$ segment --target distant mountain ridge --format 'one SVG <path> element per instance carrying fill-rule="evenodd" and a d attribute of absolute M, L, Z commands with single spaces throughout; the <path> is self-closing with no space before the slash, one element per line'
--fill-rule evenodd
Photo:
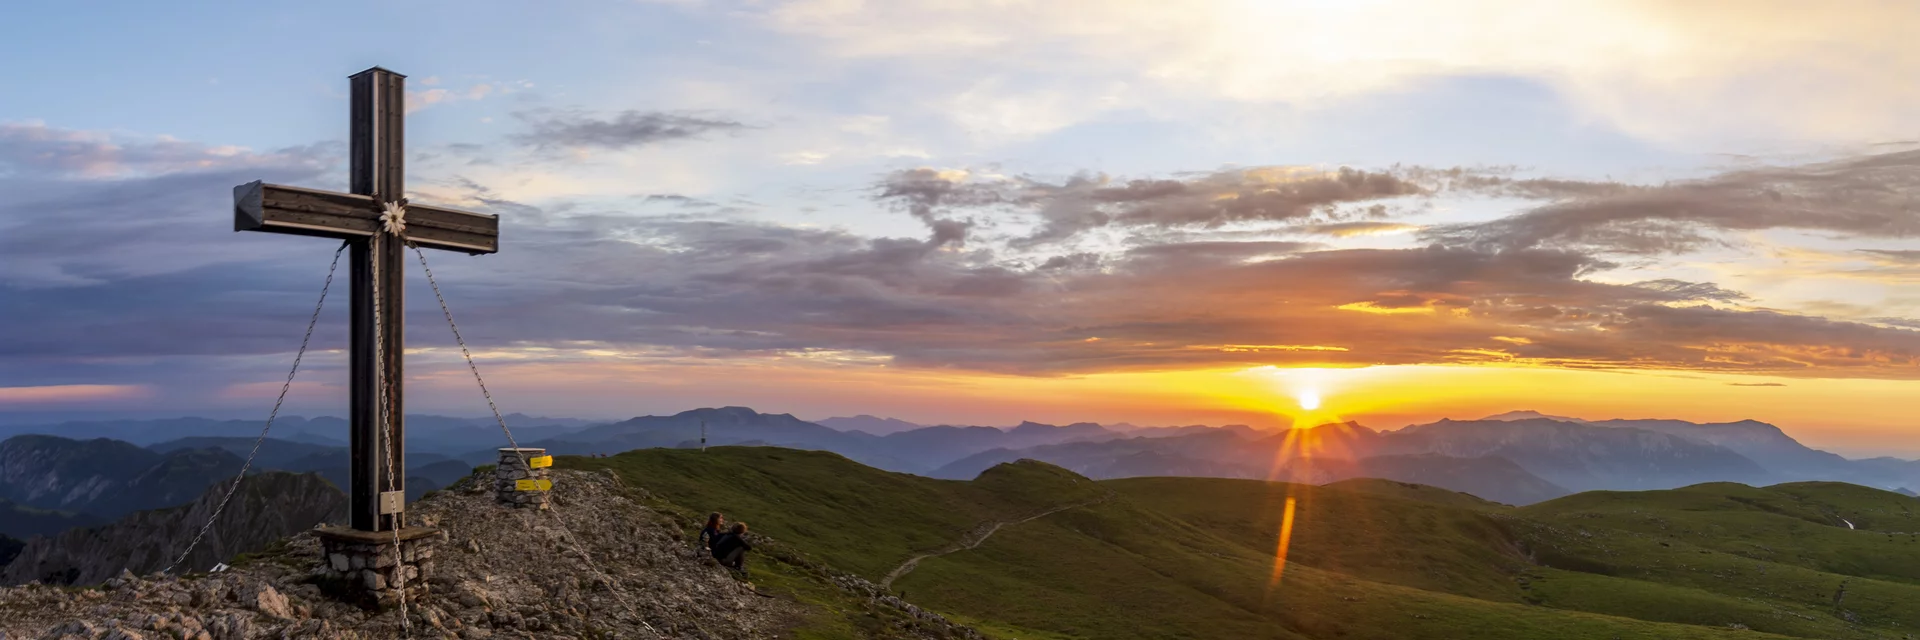
<path fill-rule="evenodd" d="M 201 493 L 211 478 L 237 474 L 244 461 L 225 451 L 205 449 L 185 449 L 162 454 L 124 442 L 102 438 L 80 441 L 50 436 L 26 435 L 0 441 L 0 497 L 29 507 L 80 512 L 111 518 L 144 508 L 185 503 Z"/>
<path fill-rule="evenodd" d="M 1672 488 L 1701 482 L 1726 481 L 1757 485 L 1804 480 L 1837 480 L 1901 491 L 1920 484 L 1920 463 L 1891 459 L 1852 460 L 1803 446 L 1776 427 L 1756 421 L 1702 424 L 1665 420 L 1579 420 L 1523 411 L 1468 421 L 1447 420 L 1382 432 L 1351 423 L 1285 430 L 1268 435 L 1248 430 L 1245 438 L 1222 441 L 1192 438 L 1198 431 L 1153 438 L 1092 440 L 1075 444 L 993 449 L 973 454 L 932 471 L 936 477 L 964 478 L 996 463 L 1028 458 L 1049 462 L 1097 478 L 1161 475 L 1195 475 L 1236 478 L 1287 477 L 1302 474 L 1319 482 L 1362 475 L 1438 486 L 1520 504 L 1593 489 L 1635 490 Z M 1443 472 L 1432 457 L 1484 460 L 1483 466 L 1463 466 Z M 1398 468 L 1386 460 L 1427 461 L 1419 470 Z"/>
<path fill-rule="evenodd" d="M 1842 481 L 1900 491 L 1911 491 L 1920 479 L 1920 462 L 1893 458 L 1876 458 L 1852 460 L 1833 453 L 1807 447 L 1774 425 L 1751 419 L 1725 423 L 1697 423 L 1672 419 L 1613 419 L 1593 421 L 1557 416 L 1548 416 L 1532 411 L 1518 411 L 1488 417 L 1483 420 L 1507 420 L 1544 419 L 1593 426 L 1627 428 L 1658 432 L 1725 447 L 1750 459 L 1773 474 L 1799 479 L 1820 479 Z"/>
<path fill-rule="evenodd" d="M 1753 420 L 1746 420 L 1730 423 L 1693 423 L 1676 420 L 1629 420 L 1615 419 L 1591 423 L 1600 426 L 1632 428 L 1660 432 L 1710 443 L 1731 449 L 1770 469 L 1783 472 L 1844 473 L 1851 462 L 1839 455 L 1806 447 L 1773 425 Z"/>
<path fill-rule="evenodd" d="M 1028 422 L 1007 429 L 973 426 L 933 426 L 879 435 L 861 431 L 841 431 L 786 414 L 760 413 L 750 408 L 733 406 L 690 410 L 668 416 L 645 416 L 570 432 L 553 438 L 521 441 L 524 446 L 542 447 L 559 454 L 611 454 L 639 448 L 668 447 L 698 447 L 703 424 L 708 445 L 757 444 L 832 451 L 862 463 L 891 470 L 924 474 L 961 456 L 994 448 L 1024 448 L 1068 441 L 1119 437 L 1116 433 L 1091 422 L 1059 426 Z M 471 451 L 461 458 L 478 464 L 494 458 L 490 449 Z"/>
<path fill-rule="evenodd" d="M 884 435 L 923 428 L 927 426 L 893 418 L 883 418 L 865 414 L 847 417 L 834 417 L 813 421 L 817 424 L 840 431 L 859 431 L 874 435 Z"/>
<path fill-rule="evenodd" d="M 260 441 L 253 468 L 257 470 L 278 470 L 300 473 L 315 472 L 339 487 L 348 486 L 351 461 L 346 445 L 330 446 L 268 438 Z M 406 462 L 407 472 L 407 493 L 410 499 L 416 499 L 426 492 L 446 486 L 469 473 L 474 465 L 452 459 L 442 454 L 427 452 L 409 451 Z M 146 448 L 156 451 L 165 452 L 195 449 L 220 449 L 242 458 L 252 452 L 256 439 L 235 437 L 192 437 L 158 443 Z M 208 482 L 225 478 L 208 478 Z"/>
<path fill-rule="evenodd" d="M 900 431 L 881 436 L 857 430 L 841 431 L 784 414 L 764 414 L 745 407 L 695 409 L 670 416 L 647 416 L 573 432 L 556 438 L 523 443 L 561 454 L 612 454 L 639 448 L 682 448 L 698 446 L 703 421 L 707 445 L 768 445 L 830 451 L 874 467 L 942 478 L 968 479 L 996 465 L 1028 458 L 1048 462 L 1094 478 L 1177 475 L 1260 479 L 1290 472 L 1308 474 L 1322 483 L 1356 477 L 1378 477 L 1408 482 L 1428 482 L 1498 500 L 1530 502 L 1566 494 L 1568 489 L 1497 456 L 1460 456 L 1460 462 L 1419 456 L 1437 452 L 1391 447 L 1380 433 L 1359 425 L 1265 432 L 1240 425 L 1223 428 L 1199 426 L 1113 429 L 1092 422 L 1052 425 L 1029 421 L 1007 428 L 943 425 Z M 491 460 L 492 450 L 479 450 L 463 458 L 471 463 Z M 1276 469 L 1273 463 L 1297 457 L 1304 451 L 1311 460 Z M 1295 441 L 1303 434 L 1312 434 L 1311 441 Z"/>
<path fill-rule="evenodd" d="M 254 439 L 262 432 L 263 422 L 255 420 L 226 420 L 186 417 L 148 420 L 95 420 L 26 425 L 0 425 L 0 440 L 19 435 L 47 435 L 80 440 L 106 438 L 144 446 L 186 438 L 209 437 Z M 463 418 L 410 413 L 405 419 L 409 428 L 409 451 L 449 455 L 467 451 L 476 438 L 500 438 L 500 429 L 493 417 Z M 350 441 L 346 419 L 328 416 L 309 418 L 282 415 L 276 419 L 268 436 L 288 442 L 343 447 Z M 566 418 L 534 417 L 516 413 L 502 416 L 508 426 L 520 433 L 542 437 L 584 428 L 605 422 Z"/>
<path fill-rule="evenodd" d="M 126 569 L 140 575 L 163 569 L 174 561 L 192 540 L 194 532 L 211 518 L 225 492 L 225 484 L 208 487 L 196 500 L 182 506 L 136 512 L 107 525 L 71 529 L 61 534 L 28 539 L 13 560 L 0 567 L 0 584 L 20 584 L 36 580 L 48 584 L 77 585 L 96 584 Z M 348 501 L 344 493 L 316 475 L 274 472 L 246 477 L 203 541 L 186 557 L 181 569 L 203 572 L 239 553 L 258 550 L 270 543 L 322 523 L 343 521 Z"/>
<path fill-rule="evenodd" d="M 1545 414 L 1534 410 L 1517 410 L 1480 418 L 1481 421 L 1513 421 L 1542 419 L 1579 424 L 1592 424 L 1585 420 L 1569 417 Z"/>
<path fill-rule="evenodd" d="M 1501 503 L 1517 505 L 1532 504 L 1568 495 L 1572 492 L 1531 472 L 1506 458 L 1498 456 L 1459 457 L 1427 453 L 1374 456 L 1351 461 L 1337 460 L 1320 460 L 1301 465 L 1281 479 L 1322 485 L 1354 479 L 1371 478 L 1444 488 Z"/>
<path fill-rule="evenodd" d="M 865 414 L 812 422 L 786 414 L 729 405 L 590 425 L 579 421 L 513 429 L 521 444 L 564 455 L 603 455 L 643 448 L 691 448 L 706 445 L 763 445 L 830 451 L 881 469 L 962 480 L 1000 463 L 1032 458 L 1096 478 L 1184 475 L 1235 478 L 1311 477 L 1323 482 L 1363 476 L 1427 484 L 1517 504 L 1593 489 L 1635 490 L 1671 488 L 1713 480 L 1757 485 L 1800 480 L 1836 480 L 1900 491 L 1920 486 L 1920 462 L 1892 459 L 1853 460 L 1804 446 L 1773 425 L 1751 420 L 1703 424 L 1674 420 L 1634 419 L 1589 420 L 1517 410 L 1477 420 L 1444 420 L 1384 431 L 1353 423 L 1261 431 L 1244 425 L 1143 427 L 1085 422 L 1057 425 L 1028 421 L 1009 427 L 926 425 Z M 409 416 L 409 490 L 414 495 L 457 478 L 471 465 L 491 462 L 504 442 L 491 420 Z M 153 468 L 161 456 L 176 456 L 173 466 L 219 468 L 220 452 L 245 455 L 256 432 L 240 436 L 193 436 L 151 443 L 148 449 L 108 445 L 88 459 L 123 461 L 107 465 L 118 469 Z M 318 421 L 294 421 L 293 433 L 276 432 L 263 446 L 257 463 L 267 468 L 318 472 L 343 484 L 347 457 L 342 447 L 294 438 L 340 435 L 310 430 Z M 108 479 L 62 470 L 56 486 L 35 488 L 39 475 L 19 486 L 34 495 L 103 495 Z M 28 507 L 98 513 L 92 503 L 54 500 L 36 502 L 0 493 Z M 181 500 L 218 478 L 200 477 L 199 484 L 180 482 L 168 495 Z M 153 470 L 153 486 L 193 475 L 171 467 Z M 6 478 L 5 449 L 0 447 L 0 479 Z M 149 426 L 178 427 L 183 421 L 152 421 Z M 157 506 L 150 500 L 118 509 Z M 243 421 L 218 427 L 231 432 Z"/>
<path fill-rule="evenodd" d="M 256 438 L 207 436 L 186 438 L 140 447 L 127 442 L 102 438 L 79 440 L 43 435 L 19 435 L 0 442 L 0 534 L 22 539 L 106 522 L 136 511 L 176 506 L 192 501 L 210 486 L 233 478 L 240 470 Z M 347 486 L 351 463 L 346 449 L 270 438 L 263 440 L 251 470 L 254 474 L 269 471 L 315 472 L 337 487 Z M 407 491 L 411 500 L 469 474 L 473 465 L 428 452 L 409 455 Z"/>
<path fill-rule="evenodd" d="M 896 471 L 963 480 L 995 464 L 1026 458 L 1053 463 L 1096 478 L 1168 475 L 1257 478 L 1309 472 L 1334 480 L 1361 473 L 1525 502 L 1592 489 L 1634 490 L 1671 488 L 1710 480 L 1760 484 L 1799 480 L 1837 480 L 1898 490 L 1920 485 L 1920 462 L 1891 459 L 1851 460 L 1803 446 L 1772 425 L 1755 421 L 1703 424 L 1664 420 L 1586 420 L 1520 410 L 1477 420 L 1446 420 L 1384 432 L 1353 423 L 1264 431 L 1243 426 L 1140 427 L 1089 423 L 1050 425 L 1028 421 L 1009 428 L 939 425 L 877 435 L 860 429 L 884 423 L 893 427 L 912 423 L 867 415 L 832 420 L 847 431 L 781 414 L 763 414 L 746 407 L 723 407 L 636 418 L 531 442 L 562 454 L 612 454 L 635 448 L 699 446 L 699 422 L 707 421 L 707 445 L 749 444 L 832 451 L 861 463 Z M 1445 468 L 1430 456 L 1483 461 L 1482 467 Z M 491 449 L 462 456 L 469 463 L 491 460 Z"/>
<path fill-rule="evenodd" d="M 1774 425 L 1750 419 L 1727 423 L 1698 423 L 1669 419 L 1613 419 L 1594 421 L 1558 416 L 1551 416 L 1532 411 L 1517 411 L 1484 418 L 1485 421 L 1517 421 L 1542 419 L 1582 425 L 1639 429 L 1683 437 L 1729 448 L 1771 469 L 1783 469 L 1834 471 L 1843 468 L 1849 461 L 1842 456 L 1806 447 Z"/>
<path fill-rule="evenodd" d="M 855 449 L 861 440 L 878 438 L 869 434 L 842 432 L 800 419 L 790 414 L 766 414 L 744 407 L 729 407 L 690 410 L 669 416 L 643 416 L 575 431 L 557 437 L 522 441 L 523 446 L 547 448 L 550 453 L 565 454 L 616 453 L 632 449 L 664 447 L 699 447 L 703 432 L 710 444 L 729 444 L 753 441 L 798 448 L 826 448 L 838 451 Z M 495 455 L 489 449 L 471 453 L 465 458 L 471 461 L 491 460 Z"/>
<path fill-rule="evenodd" d="M 1766 482 L 1768 471 L 1755 462 L 1725 447 L 1666 433 L 1622 427 L 1598 427 L 1540 418 L 1508 421 L 1456 421 L 1444 419 L 1435 423 L 1414 426 L 1381 435 L 1383 453 L 1434 453 L 1459 457 L 1503 457 L 1558 485 L 1581 491 L 1596 489 L 1631 490 L 1661 489 L 1712 481 L 1730 481 L 1752 484 Z"/>
<path fill-rule="evenodd" d="M 1162 438 L 1144 437 L 1070 441 L 1022 448 L 998 447 L 970 455 L 936 469 L 930 475 L 937 478 L 970 479 L 992 467 L 1025 459 L 1043 461 L 1095 479 L 1144 475 L 1177 475 L 1240 478 L 1264 478 L 1268 467 L 1239 459 L 1234 452 L 1247 446 L 1247 441 L 1234 432 L 1218 431 Z"/>

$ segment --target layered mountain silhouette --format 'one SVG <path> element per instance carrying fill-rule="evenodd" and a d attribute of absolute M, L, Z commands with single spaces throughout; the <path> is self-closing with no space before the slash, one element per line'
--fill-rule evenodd
<path fill-rule="evenodd" d="M 161 453 L 120 441 L 101 438 L 81 441 L 55 437 L 30 435 L 11 438 L 0 443 L 0 497 L 27 507 L 85 513 L 111 519 L 136 510 L 181 504 L 199 495 L 214 477 L 229 477 L 238 472 L 244 461 L 228 452 L 212 449 L 190 449 Z"/>
<path fill-rule="evenodd" d="M 1876 458 L 1874 464 L 1860 465 L 1839 455 L 1806 447 L 1773 425 L 1753 420 L 1724 423 L 1694 423 L 1680 420 L 1618 419 L 1591 421 L 1544 415 L 1529 410 L 1498 415 L 1483 419 L 1506 421 L 1540 419 L 1591 426 L 1623 428 L 1657 432 L 1721 446 L 1739 453 L 1770 471 L 1778 473 L 1828 475 L 1834 480 L 1856 475 L 1864 480 L 1877 473 L 1869 469 L 1882 469 L 1878 473 L 1903 473 L 1897 470 L 1914 462 L 1888 458 Z"/>
<path fill-rule="evenodd" d="M 1473 420 L 1446 420 L 1382 432 L 1353 422 L 1277 430 L 1229 427 L 1022 423 L 1009 427 L 919 424 L 867 415 L 811 422 L 783 413 L 764 413 L 745 407 L 719 407 L 601 424 L 514 415 L 507 419 L 522 446 L 543 447 L 556 454 L 600 455 L 646 448 L 691 448 L 706 445 L 761 445 L 829 451 L 877 468 L 940 478 L 969 479 L 998 464 L 1027 459 L 1048 462 L 1095 479 L 1160 476 L 1278 479 L 1322 484 L 1356 477 L 1432 485 L 1510 504 L 1527 504 L 1580 491 L 1665 489 L 1717 480 L 1759 485 L 1806 480 L 1842 481 L 1906 493 L 1920 486 L 1920 462 L 1888 458 L 1853 460 L 1804 446 L 1773 425 L 1751 420 L 1705 424 L 1674 420 L 1587 420 L 1519 411 Z M 213 484 L 231 478 L 254 445 L 258 422 L 178 419 L 137 422 L 69 423 L 39 430 L 81 435 L 118 434 L 133 440 L 18 435 L 0 444 L 0 534 L 22 539 L 110 521 L 132 512 L 185 504 Z M 412 498 L 453 482 L 477 464 L 491 463 L 505 440 L 494 420 L 409 416 L 408 485 Z M 260 446 L 254 469 L 317 473 L 339 487 L 347 484 L 346 422 L 333 418 L 285 419 Z"/>
<path fill-rule="evenodd" d="M 1520 420 L 1442 421 L 1381 434 L 1377 450 L 1386 453 L 1428 453 L 1459 457 L 1498 457 L 1510 460 L 1542 478 L 1577 491 L 1597 489 L 1632 490 L 1661 489 L 1712 481 L 1731 481 L 1749 484 L 1766 484 L 1769 477 L 1768 469 L 1730 449 L 1700 440 L 1654 431 L 1622 427 L 1600 427 L 1543 419 Z"/>
<path fill-rule="evenodd" d="M 1570 493 L 1567 489 L 1539 477 L 1507 459 L 1496 456 L 1462 458 L 1437 454 L 1378 455 L 1353 461 L 1339 460 L 1317 460 L 1298 465 L 1283 479 L 1313 484 L 1330 484 L 1368 478 L 1445 488 L 1496 502 L 1520 505 L 1530 504 L 1561 497 Z"/>
<path fill-rule="evenodd" d="M 19 539 L 56 534 L 73 528 L 100 525 L 134 512 L 183 505 L 201 495 L 209 486 L 231 479 L 239 472 L 256 439 L 252 437 L 199 436 L 172 440 L 143 447 L 124 441 L 101 438 L 78 440 L 46 435 L 20 435 L 0 442 L 0 534 Z M 262 441 L 251 471 L 314 472 L 337 487 L 347 487 L 350 461 L 346 448 L 270 438 Z M 417 453 L 409 456 L 408 493 L 414 500 L 426 492 L 443 487 L 471 472 L 472 465 L 437 454 Z"/>
<path fill-rule="evenodd" d="M 24 542 L 10 561 L 0 565 L 0 584 L 18 584 L 35 581 L 47 584 L 95 584 L 125 570 L 142 575 L 168 567 L 188 547 L 196 531 L 208 522 L 224 495 L 226 484 L 208 487 L 190 503 L 168 508 L 135 512 L 107 525 L 76 528 L 51 536 L 37 536 Z M 204 571 L 237 554 L 258 550 L 277 540 L 325 522 L 343 521 L 348 501 L 344 493 L 316 475 L 272 472 L 246 477 L 207 534 L 182 563 L 183 570 Z"/>
<path fill-rule="evenodd" d="M 840 431 L 859 431 L 875 435 L 884 435 L 923 428 L 923 425 L 892 418 L 883 418 L 864 414 L 847 417 L 835 417 L 814 421 L 818 424 Z"/>
<path fill-rule="evenodd" d="M 859 462 L 884 469 L 925 474 L 966 455 L 997 448 L 1026 448 L 1079 440 L 1105 440 L 1121 435 L 1092 422 L 1058 426 L 1028 422 L 1007 429 L 975 426 L 932 426 L 879 436 L 863 431 L 840 431 L 787 414 L 765 414 L 746 407 L 721 407 L 690 410 L 669 416 L 648 416 L 577 430 L 552 438 L 518 440 L 522 446 L 540 447 L 557 454 L 612 454 L 640 448 L 682 448 L 699 446 L 704 428 L 708 445 L 755 444 L 832 451 Z M 496 458 L 493 448 L 467 452 L 461 459 L 477 464 L 492 461 Z"/>
<path fill-rule="evenodd" d="M 1900 491 L 1920 485 L 1920 462 L 1884 458 L 1853 460 L 1802 445 L 1773 425 L 1755 421 L 1701 424 L 1675 420 L 1583 420 L 1522 411 L 1475 420 L 1445 420 L 1383 432 L 1353 422 L 1265 432 L 1244 426 L 1140 427 L 1086 423 L 1055 425 L 1027 422 L 1009 428 L 949 425 L 920 427 L 878 435 L 865 429 L 910 424 L 867 415 L 823 421 L 849 428 L 845 431 L 785 414 L 766 414 L 743 407 L 724 407 L 645 417 L 577 430 L 552 438 L 520 441 L 561 454 L 613 454 L 636 448 L 699 446 L 703 422 L 707 445 L 749 444 L 832 451 L 874 467 L 942 478 L 967 479 L 996 464 L 1027 458 L 1049 462 L 1092 477 L 1189 476 L 1335 480 L 1365 476 L 1430 484 L 1520 505 L 1579 491 L 1665 489 L 1713 480 L 1759 485 L 1801 480 L 1836 480 Z M 476 464 L 490 461 L 495 455 L 487 449 L 468 452 L 462 459 Z"/>
<path fill-rule="evenodd" d="M 40 425 L 0 425 L 0 440 L 19 435 L 48 435 L 80 440 L 107 438 L 145 447 L 171 441 L 198 438 L 244 438 L 249 445 L 261 433 L 264 423 L 256 420 L 223 420 L 188 417 L 146 420 L 75 421 Z M 409 453 L 457 454 L 469 450 L 476 437 L 499 437 L 500 428 L 493 418 L 466 418 L 413 414 L 407 416 Z M 276 440 L 333 447 L 346 447 L 350 439 L 348 421 L 335 417 L 280 416 L 273 424 L 269 435 Z M 515 413 L 503 417 L 506 424 L 520 434 L 542 438 L 603 423 L 579 419 L 536 417 Z"/>
<path fill-rule="evenodd" d="M 349 486 L 350 454 L 346 446 L 330 446 L 268 438 L 260 441 L 253 468 L 263 470 L 279 470 L 301 473 L 310 472 L 317 473 L 339 487 Z M 407 491 L 410 500 L 447 485 L 470 472 L 473 466 L 438 453 L 410 451 L 407 456 Z M 152 450 L 166 452 L 197 449 L 218 449 L 243 458 L 252 452 L 256 439 L 251 437 L 195 437 L 168 441 L 148 446 Z"/>

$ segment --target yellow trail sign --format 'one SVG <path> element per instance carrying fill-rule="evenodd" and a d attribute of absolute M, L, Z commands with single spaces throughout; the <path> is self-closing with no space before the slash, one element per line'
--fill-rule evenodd
<path fill-rule="evenodd" d="M 552 485 L 550 480 L 546 479 L 522 479 L 516 481 L 516 490 L 521 491 L 543 491 L 550 490 Z"/>
<path fill-rule="evenodd" d="M 543 455 L 530 458 L 528 461 L 530 468 L 545 468 L 552 466 L 552 456 L 548 455 Z"/>

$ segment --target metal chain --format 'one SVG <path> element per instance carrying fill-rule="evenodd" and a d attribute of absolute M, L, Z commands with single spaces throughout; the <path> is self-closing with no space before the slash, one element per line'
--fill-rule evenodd
<path fill-rule="evenodd" d="M 409 243 L 420 263 L 464 358 L 500 428 L 524 466 L 530 467 L 525 452 L 521 450 L 492 397 L 459 330 L 422 250 L 416 245 Z M 563 534 L 590 568 L 604 581 L 633 618 L 648 630 L 657 635 L 663 635 L 641 618 L 617 581 L 600 569 L 586 549 L 576 538 L 554 502 L 550 500 L 548 506 L 558 523 Z"/>
<path fill-rule="evenodd" d="M 187 547 L 173 562 L 163 569 L 161 573 L 171 573 L 197 545 L 222 513 L 248 471 L 286 398 L 309 343 L 335 274 L 340 257 L 350 243 L 344 242 L 335 252 L 326 279 L 291 368 L 275 403 L 243 466 L 211 516 L 198 531 Z"/>
<path fill-rule="evenodd" d="M 391 435 L 392 415 L 391 410 L 393 382 L 388 375 L 384 351 L 382 296 L 379 284 L 382 276 L 381 270 L 384 235 L 377 233 L 369 241 L 373 307 L 374 311 L 374 363 L 378 384 L 376 393 L 378 424 L 386 468 L 386 485 L 390 490 L 394 485 L 393 449 Z M 394 554 L 394 574 L 402 581 L 406 580 L 404 554 L 398 531 L 404 523 L 404 510 L 393 518 L 390 529 L 393 536 Z M 397 590 L 404 636 L 410 637 L 406 589 L 399 585 L 389 585 Z M 382 503 L 381 496 L 376 495 L 376 504 Z M 374 524 L 378 526 L 378 515 Z"/>
<path fill-rule="evenodd" d="M 198 531 L 187 547 L 173 562 L 163 569 L 161 573 L 169 573 L 184 561 L 218 519 L 247 473 L 286 398 L 309 343 L 335 274 L 340 257 L 350 243 L 344 242 L 336 249 L 324 284 L 295 358 L 277 399 L 242 468 L 236 476 L 213 513 Z"/>

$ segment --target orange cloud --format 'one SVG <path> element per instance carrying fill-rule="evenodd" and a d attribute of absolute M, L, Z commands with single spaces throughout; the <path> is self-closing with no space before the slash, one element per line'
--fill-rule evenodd
<path fill-rule="evenodd" d="M 1230 353 L 1288 352 L 1312 351 L 1325 352 L 1344 352 L 1350 350 L 1344 347 L 1316 345 L 1194 345 L 1194 349 L 1207 349 Z"/>
<path fill-rule="evenodd" d="M 0 387 L 0 405 L 58 404 L 63 403 L 134 399 L 147 397 L 152 394 L 145 385 L 52 385 L 50 386 Z"/>

